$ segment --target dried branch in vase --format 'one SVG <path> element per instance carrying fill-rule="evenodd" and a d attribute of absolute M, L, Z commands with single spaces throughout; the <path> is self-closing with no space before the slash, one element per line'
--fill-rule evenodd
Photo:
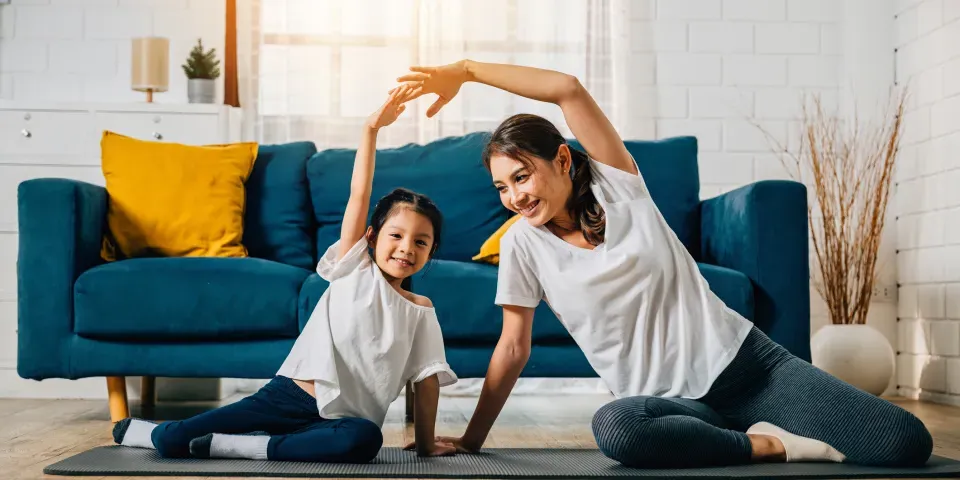
<path fill-rule="evenodd" d="M 792 153 L 767 131 L 758 125 L 794 179 L 807 185 L 815 197 L 808 204 L 808 218 L 816 259 L 812 272 L 816 289 L 825 302 L 832 324 L 865 324 L 877 274 L 876 265 L 900 140 L 905 95 L 904 91 L 892 97 L 878 124 L 863 124 L 856 113 L 846 122 L 839 115 L 826 113 L 820 98 L 817 94 L 804 101 L 800 118 L 800 145 Z"/>

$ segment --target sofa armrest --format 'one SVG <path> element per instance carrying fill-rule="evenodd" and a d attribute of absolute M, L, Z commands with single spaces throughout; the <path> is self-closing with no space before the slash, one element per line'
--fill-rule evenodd
<path fill-rule="evenodd" d="M 754 324 L 774 340 L 802 359 L 810 362 L 810 314 L 809 235 L 806 186 L 798 182 L 782 180 L 766 180 L 753 183 L 701 202 L 701 253 L 703 262 L 739 271 L 748 276 L 754 285 L 755 311 Z"/>
<path fill-rule="evenodd" d="M 102 233 L 107 211 L 107 194 L 103 187 L 79 181 L 55 178 L 25 180 L 18 186 L 19 248 L 17 265 L 18 283 L 18 375 L 28 379 L 59 378 L 72 378 L 69 354 L 69 343 L 73 336 L 73 287 L 78 276 L 88 269 L 101 263 L 100 252 Z"/>

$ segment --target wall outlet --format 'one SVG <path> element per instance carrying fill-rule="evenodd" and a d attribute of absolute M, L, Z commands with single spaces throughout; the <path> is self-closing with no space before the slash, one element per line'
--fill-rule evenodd
<path fill-rule="evenodd" d="M 874 284 L 871 299 L 872 302 L 888 302 L 892 303 L 897 301 L 897 285 L 890 285 Z"/>

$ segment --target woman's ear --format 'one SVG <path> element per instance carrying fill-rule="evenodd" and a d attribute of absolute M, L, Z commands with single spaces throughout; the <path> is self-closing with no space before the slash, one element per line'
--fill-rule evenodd
<path fill-rule="evenodd" d="M 561 144 L 558 150 L 556 162 L 561 174 L 569 174 L 571 166 L 572 160 L 572 155 L 570 150 L 567 144 Z"/>

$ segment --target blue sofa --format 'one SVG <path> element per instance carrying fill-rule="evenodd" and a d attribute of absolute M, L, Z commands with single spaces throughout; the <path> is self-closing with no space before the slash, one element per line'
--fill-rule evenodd
<path fill-rule="evenodd" d="M 114 421 L 127 415 L 124 376 L 270 378 L 280 365 L 328 284 L 313 271 L 319 254 L 339 237 L 341 217 L 348 194 L 355 150 L 345 149 L 318 150 L 312 142 L 262 146 L 247 186 L 244 239 L 250 258 L 135 258 L 106 263 L 99 256 L 108 198 L 104 187 L 57 177 L 29 180 L 19 184 L 18 335 L 18 374 L 25 379 L 107 377 Z M 661 140 L 624 142 L 637 161 L 656 204 L 698 264 L 709 285 L 725 302 L 799 357 L 809 360 L 808 230 L 805 186 L 792 181 L 760 181 L 701 202 L 695 137 L 679 137 Z M 471 261 L 485 239 L 513 215 L 501 205 L 480 158 L 486 134 L 478 133 L 379 151 L 372 195 L 377 198 L 399 185 L 430 195 L 445 214 L 445 228 L 436 260 L 410 280 L 412 290 L 431 298 L 437 309 L 451 366 L 463 378 L 483 377 L 500 331 L 500 309 L 493 304 L 498 267 Z M 522 375 L 529 377 L 596 377 L 596 373 L 544 303 L 535 314 L 532 355 Z"/>

